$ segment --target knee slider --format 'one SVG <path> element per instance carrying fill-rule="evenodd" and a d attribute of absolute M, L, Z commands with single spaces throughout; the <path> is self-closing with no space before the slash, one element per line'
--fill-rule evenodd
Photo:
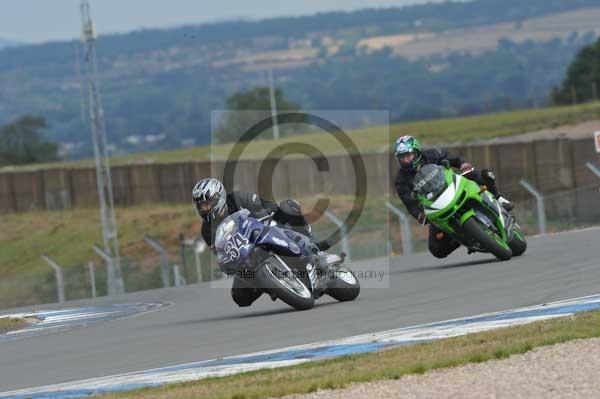
<path fill-rule="evenodd" d="M 441 251 L 438 249 L 433 249 L 430 247 L 429 249 L 431 254 L 435 257 L 441 259 L 448 257 L 449 253 L 446 252 L 448 251 Z"/>
<path fill-rule="evenodd" d="M 240 307 L 247 307 L 251 305 L 254 301 L 257 298 L 253 298 L 252 294 L 250 296 L 251 290 L 246 291 L 246 289 L 241 289 L 243 290 L 232 291 L 231 294 L 233 301 Z"/>

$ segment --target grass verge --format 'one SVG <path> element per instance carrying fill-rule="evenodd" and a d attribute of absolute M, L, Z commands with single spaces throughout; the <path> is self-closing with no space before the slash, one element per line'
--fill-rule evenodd
<path fill-rule="evenodd" d="M 47 254 L 65 268 L 80 266 L 91 260 L 102 263 L 101 259 L 94 254 L 92 245 L 102 242 L 100 222 L 98 209 L 88 208 L 77 208 L 60 211 L 35 211 L 2 215 L 2 228 L 0 234 L 0 279 L 21 275 L 26 273 L 49 272 L 49 267 L 39 258 L 43 254 Z M 116 209 L 122 257 L 144 258 L 156 255 L 142 240 L 145 234 L 155 237 L 164 245 L 174 261 L 179 261 L 180 233 L 188 238 L 200 236 L 201 221 L 191 204 L 147 204 Z M 368 200 L 360 222 L 361 226 L 375 224 L 379 226 L 387 222 L 384 203 L 385 198 Z M 353 197 L 333 196 L 331 210 L 346 215 L 352 207 Z M 312 209 L 318 197 L 299 198 L 305 209 Z M 334 226 L 323 218 L 316 227 L 317 231 L 322 223 L 325 228 Z"/>
<path fill-rule="evenodd" d="M 35 211 L 2 215 L 2 228 L 0 232 L 0 277 L 5 278 L 27 273 L 46 272 L 51 269 L 40 259 L 41 254 L 46 253 L 65 268 L 83 264 L 91 259 L 101 264 L 101 259 L 96 257 L 91 246 L 102 241 L 98 209 L 89 209 L 85 208 L 60 211 Z M 144 234 L 149 234 L 161 240 L 172 253 L 177 253 L 180 232 L 189 237 L 198 234 L 200 227 L 200 221 L 191 205 L 151 204 L 126 208 L 118 208 L 116 212 L 120 228 L 119 237 L 124 256 L 151 255 L 152 253 L 142 240 Z"/>
<path fill-rule="evenodd" d="M 0 317 L 0 334 L 3 334 L 7 332 L 19 329 L 25 326 L 27 323 L 26 321 L 20 318 L 2 317 Z"/>
<path fill-rule="evenodd" d="M 436 369 L 505 358 L 511 355 L 523 353 L 540 346 L 551 345 L 577 339 L 600 337 L 600 310 L 567 317 L 520 326 L 436 341 L 424 344 L 412 345 L 364 355 L 350 356 L 278 369 L 257 371 L 228 377 L 214 378 L 102 396 L 102 398 L 118 398 L 129 397 L 139 399 L 201 398 L 220 399 L 257 399 L 282 396 L 297 393 L 309 393 L 321 389 L 341 388 L 353 382 L 364 382 L 385 379 L 397 379 L 408 374 L 419 374 Z"/>

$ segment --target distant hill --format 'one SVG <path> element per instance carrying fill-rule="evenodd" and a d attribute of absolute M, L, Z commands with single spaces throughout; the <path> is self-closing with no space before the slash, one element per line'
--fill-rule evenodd
<path fill-rule="evenodd" d="M 0 38 L 0 50 L 4 48 L 21 45 L 20 44 L 20 43 L 15 41 L 4 39 Z"/>
<path fill-rule="evenodd" d="M 210 110 L 223 108 L 225 97 L 238 90 L 265 84 L 264 71 L 273 67 L 277 83 L 291 99 L 307 109 L 390 109 L 393 121 L 419 118 L 460 115 L 544 103 L 550 89 L 564 74 L 566 66 L 578 49 L 594 40 L 600 32 L 600 0 L 477 0 L 395 8 L 323 13 L 311 16 L 276 18 L 263 21 L 232 21 L 168 29 L 153 29 L 99 37 L 97 44 L 102 91 L 111 146 L 118 153 L 145 151 L 208 143 L 210 139 Z M 0 50 L 0 125 L 25 113 L 45 116 L 51 127 L 51 138 L 60 141 L 73 158 L 89 155 L 91 146 L 87 129 L 81 120 L 79 81 L 75 72 L 76 41 L 11 47 Z"/>

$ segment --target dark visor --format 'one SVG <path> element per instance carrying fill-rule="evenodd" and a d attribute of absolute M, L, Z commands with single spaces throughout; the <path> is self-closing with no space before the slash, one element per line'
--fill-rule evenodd
<path fill-rule="evenodd" d="M 204 215 L 208 215 L 214 208 L 217 204 L 220 198 L 216 197 L 212 197 L 214 198 L 204 201 L 196 201 L 196 207 L 199 213 L 204 216 Z"/>

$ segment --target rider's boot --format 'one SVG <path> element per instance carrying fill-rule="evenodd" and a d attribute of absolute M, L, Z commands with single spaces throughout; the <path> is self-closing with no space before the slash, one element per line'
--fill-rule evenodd
<path fill-rule="evenodd" d="M 491 194 L 493 194 L 496 199 L 505 210 L 509 212 L 513 210 L 515 204 L 508 200 L 499 194 L 495 182 L 495 176 L 493 172 L 485 169 L 481 171 L 481 175 L 486 187 Z"/>
<path fill-rule="evenodd" d="M 505 210 L 509 212 L 513 210 L 514 208 L 514 203 L 499 195 L 496 199 L 497 199 L 500 204 Z"/>

